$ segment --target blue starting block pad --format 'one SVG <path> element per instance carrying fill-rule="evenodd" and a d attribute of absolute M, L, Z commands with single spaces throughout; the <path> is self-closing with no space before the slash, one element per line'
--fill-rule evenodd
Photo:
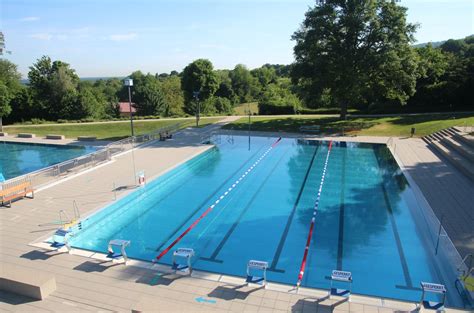
<path fill-rule="evenodd" d="M 444 308 L 444 306 L 446 298 L 446 289 L 444 285 L 432 283 L 425 282 L 421 282 L 422 294 L 420 302 L 422 306 L 426 309 L 431 310 L 438 310 Z M 438 302 L 425 300 L 425 297 L 426 293 L 430 293 L 441 294 L 442 296 L 442 301 Z"/>
<path fill-rule="evenodd" d="M 331 295 L 336 296 L 345 297 L 349 297 L 351 292 L 351 291 L 347 289 L 331 288 Z"/>
<path fill-rule="evenodd" d="M 191 262 L 192 258 L 195 254 L 194 250 L 191 248 L 179 248 L 173 252 L 172 270 L 182 272 L 187 274 L 191 274 L 192 270 Z M 185 259 L 185 263 L 179 263 L 179 261 Z"/>
<path fill-rule="evenodd" d="M 59 228 L 54 234 L 52 238 L 52 243 L 50 246 L 53 248 L 59 249 L 65 246 L 69 249 L 69 247 L 67 243 L 68 239 L 68 234 L 69 236 L 72 232 L 71 228 L 66 230 L 67 229 Z"/>
<path fill-rule="evenodd" d="M 247 265 L 247 275 L 246 282 L 249 284 L 254 284 L 266 286 L 267 281 L 266 278 L 266 271 L 268 267 L 268 262 L 263 261 L 251 260 L 250 260 Z M 262 274 L 262 276 L 258 276 L 252 275 L 253 274 L 251 273 L 256 271 L 260 271 Z"/>
<path fill-rule="evenodd" d="M 333 270 L 331 274 L 331 282 L 330 295 L 334 296 L 345 297 L 349 298 L 351 294 L 352 280 L 352 273 L 347 271 Z M 347 283 L 349 284 L 349 289 L 345 289 L 337 288 L 333 287 L 333 281 Z"/>
<path fill-rule="evenodd" d="M 123 258 L 125 265 L 128 259 L 125 249 L 125 248 L 130 245 L 130 240 L 114 239 L 109 241 L 108 246 L 108 252 L 106 256 L 108 258 L 112 260 L 112 261 L 121 259 Z M 120 248 L 120 252 L 115 252 L 114 247 Z"/>

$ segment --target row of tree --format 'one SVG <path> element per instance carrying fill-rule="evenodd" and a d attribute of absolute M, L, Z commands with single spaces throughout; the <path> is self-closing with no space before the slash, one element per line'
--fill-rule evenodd
<path fill-rule="evenodd" d="M 393 1 L 382 0 L 360 1 L 318 1 L 314 7 L 309 9 L 301 26 L 293 35 L 295 62 L 290 65 L 266 65 L 249 71 L 244 65 L 237 65 L 233 70 L 215 70 L 210 60 L 198 59 L 191 63 L 180 73 L 173 71 L 169 74 L 144 74 L 138 70 L 130 75 L 134 82 L 132 99 L 139 115 L 178 116 L 195 114 L 198 103 L 202 114 L 230 114 L 236 104 L 254 101 L 259 101 L 260 113 L 269 114 L 311 112 L 322 107 L 340 107 L 341 117 L 345 118 L 348 108 L 355 108 L 362 112 L 376 113 L 421 112 L 472 109 L 474 68 L 474 35 L 458 40 L 449 40 L 435 48 L 429 44 L 423 47 L 412 47 L 417 26 L 407 22 L 407 10 Z M 0 60 L 0 117 L 7 116 L 10 122 L 36 118 L 48 120 L 69 119 L 94 119 L 118 117 L 117 102 L 128 100 L 128 95 L 119 78 L 93 81 L 81 81 L 69 64 L 44 56 L 31 66 L 28 74 L 29 84 L 25 86 L 20 83 L 20 76 L 15 65 L 6 60 Z"/>
<path fill-rule="evenodd" d="M 137 115 L 172 117 L 195 114 L 198 101 L 202 114 L 231 114 L 235 105 L 242 103 L 263 100 L 271 97 L 278 98 L 281 103 L 299 103 L 297 97 L 290 91 L 289 66 L 267 64 L 251 71 L 239 63 L 233 70 L 214 70 L 210 60 L 200 59 L 191 63 L 180 73 L 175 71 L 153 75 L 136 71 L 128 76 L 135 82 L 132 88 L 132 100 L 137 110 Z M 30 67 L 27 84 L 22 84 L 16 65 L 4 59 L 0 59 L 0 116 L 5 117 L 8 122 L 26 121 L 33 119 L 39 119 L 52 121 L 59 120 L 104 119 L 119 117 L 118 102 L 128 101 L 128 91 L 123 86 L 122 80 L 117 78 L 91 80 L 81 80 L 69 64 L 58 60 L 53 62 L 48 56 L 44 56 Z"/>

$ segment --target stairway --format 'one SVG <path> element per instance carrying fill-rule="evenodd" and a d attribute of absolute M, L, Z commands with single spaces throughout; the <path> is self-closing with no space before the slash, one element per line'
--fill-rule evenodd
<path fill-rule="evenodd" d="M 451 163 L 455 167 L 470 180 L 474 182 L 474 137 L 466 133 L 462 132 L 460 128 L 456 127 L 449 127 L 451 128 L 444 129 L 421 138 L 429 147 Z"/>

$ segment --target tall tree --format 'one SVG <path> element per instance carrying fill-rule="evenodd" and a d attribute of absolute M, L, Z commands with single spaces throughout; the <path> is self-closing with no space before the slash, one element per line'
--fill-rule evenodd
<path fill-rule="evenodd" d="M 182 89 L 184 93 L 185 103 L 185 112 L 189 114 L 194 114 L 196 110 L 196 105 L 193 99 L 193 92 L 199 92 L 199 99 L 203 104 L 208 99 L 213 96 L 218 88 L 218 79 L 213 69 L 212 63 L 206 59 L 198 59 L 189 64 L 183 71 L 181 81 Z"/>
<path fill-rule="evenodd" d="M 181 87 L 181 82 L 180 78 L 176 75 L 171 75 L 160 82 L 160 87 L 163 93 L 165 103 L 165 107 L 164 116 L 179 116 L 183 115 L 184 100 L 184 96 Z"/>
<path fill-rule="evenodd" d="M 153 75 L 149 74 L 145 75 L 139 71 L 136 71 L 129 76 L 134 80 L 133 93 L 132 101 L 134 102 L 137 109 L 137 115 L 160 115 L 164 114 L 166 110 L 164 96 L 160 87 L 158 78 Z"/>
<path fill-rule="evenodd" d="M 257 82 L 245 65 L 239 64 L 230 72 L 230 77 L 232 81 L 232 87 L 236 95 L 238 96 L 241 103 L 253 101 L 253 97 L 258 92 L 256 91 L 257 87 Z"/>
<path fill-rule="evenodd" d="M 328 0 L 319 2 L 306 13 L 306 17 L 299 30 L 294 33 L 292 39 L 296 41 L 294 52 L 296 60 L 292 72 L 293 81 L 301 86 L 303 91 L 315 95 L 320 95 L 328 89 L 332 97 L 341 107 L 341 118 L 345 118 L 348 106 L 363 102 L 397 101 L 403 104 L 414 92 L 416 77 L 416 55 L 410 46 L 416 27 L 406 21 L 406 9 L 389 0 Z"/>
<path fill-rule="evenodd" d="M 69 113 L 73 111 L 73 106 L 77 96 L 77 87 L 79 82 L 79 78 L 73 69 L 70 68 L 68 64 L 61 61 L 56 61 L 52 62 L 51 58 L 47 56 L 43 56 L 42 58 L 38 59 L 36 63 L 31 66 L 28 75 L 33 98 L 35 105 L 39 107 L 38 112 L 41 112 L 41 116 L 36 117 L 54 120 L 61 118 L 72 118 Z"/>
<path fill-rule="evenodd" d="M 0 59 L 0 128 L 3 124 L 2 121 L 4 117 L 8 116 L 12 112 L 11 102 L 21 90 L 21 86 L 20 81 L 21 76 L 17 69 L 17 66 L 11 62 L 5 59 Z"/>

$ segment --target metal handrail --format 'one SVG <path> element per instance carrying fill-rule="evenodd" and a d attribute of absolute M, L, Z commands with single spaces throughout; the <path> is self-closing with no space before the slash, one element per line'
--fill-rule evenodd
<path fill-rule="evenodd" d="M 163 127 L 146 134 L 125 138 L 108 144 L 104 147 L 93 152 L 43 168 L 17 177 L 12 178 L 0 183 L 0 189 L 25 179 L 30 179 L 34 188 L 47 184 L 63 175 L 82 168 L 93 167 L 100 163 L 108 161 L 115 155 L 132 149 L 136 147 L 136 144 L 140 145 L 159 138 L 159 134 L 165 132 L 174 132 L 182 128 L 183 122 L 177 123 Z M 119 145 L 120 149 L 113 149 Z"/>

